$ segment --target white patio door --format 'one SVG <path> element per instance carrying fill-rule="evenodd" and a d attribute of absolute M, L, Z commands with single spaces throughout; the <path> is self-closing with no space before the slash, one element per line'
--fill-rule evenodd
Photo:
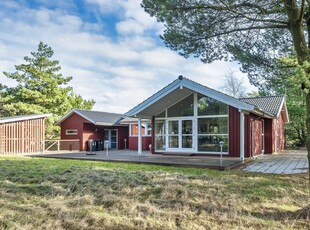
<path fill-rule="evenodd" d="M 191 119 L 185 118 L 187 119 L 174 119 L 168 120 L 168 130 L 167 128 L 168 136 L 167 134 L 168 141 L 167 139 L 168 146 L 168 150 L 173 151 L 192 151 L 193 149 L 193 120 Z"/>
<path fill-rule="evenodd" d="M 115 129 L 105 129 L 104 132 L 105 132 L 104 135 L 105 136 L 104 139 L 109 141 L 109 148 L 112 149 L 117 149 L 118 145 L 118 131 Z"/>

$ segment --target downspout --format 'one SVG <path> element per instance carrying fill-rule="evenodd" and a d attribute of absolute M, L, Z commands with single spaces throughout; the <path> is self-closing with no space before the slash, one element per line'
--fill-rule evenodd
<path fill-rule="evenodd" d="M 244 161 L 244 114 L 241 110 L 240 112 L 240 160 L 243 161 Z"/>

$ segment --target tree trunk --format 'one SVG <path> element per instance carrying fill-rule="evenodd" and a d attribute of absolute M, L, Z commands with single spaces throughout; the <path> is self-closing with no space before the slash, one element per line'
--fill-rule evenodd
<path fill-rule="evenodd" d="M 306 96 L 306 105 L 307 109 L 306 122 L 307 133 L 306 137 L 307 145 L 306 143 L 307 148 L 307 151 L 308 163 L 310 167 L 310 92 L 308 92 Z M 308 169 L 309 175 L 309 182 L 308 186 L 309 192 L 309 197 L 310 195 L 310 169 Z"/>

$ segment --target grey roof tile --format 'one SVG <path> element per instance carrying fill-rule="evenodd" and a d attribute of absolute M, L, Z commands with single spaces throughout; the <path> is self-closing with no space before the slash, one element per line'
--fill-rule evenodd
<path fill-rule="evenodd" d="M 246 103 L 251 104 L 260 109 L 276 117 L 281 109 L 282 104 L 284 99 L 284 96 L 283 95 L 279 95 L 277 96 L 268 96 L 260 97 L 244 98 L 240 98 L 239 100 Z"/>
<path fill-rule="evenodd" d="M 104 125 L 104 124 L 108 125 L 112 125 L 114 124 L 118 125 L 120 120 L 124 119 L 124 115 L 122 114 L 105 112 L 95 111 L 86 110 L 74 109 L 74 111 L 81 115 L 85 118 L 96 124 L 100 124 Z"/>

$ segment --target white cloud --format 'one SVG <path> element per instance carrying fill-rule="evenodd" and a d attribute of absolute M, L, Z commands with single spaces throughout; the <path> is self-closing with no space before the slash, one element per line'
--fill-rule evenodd
<path fill-rule="evenodd" d="M 107 25 L 94 21 L 89 21 L 76 13 L 74 14 L 66 10 L 74 1 L 64 8 L 48 9 L 43 6 L 36 9 L 28 8 L 24 5 L 14 4 L 0 8 L 0 65 L 3 71 L 15 72 L 14 65 L 24 63 L 23 58 L 37 49 L 37 45 L 42 41 L 52 47 L 55 53 L 54 58 L 60 61 L 63 76 L 73 76 L 72 85 L 75 92 L 88 99 L 92 98 L 96 100 L 95 110 L 99 110 L 124 113 L 175 79 L 181 74 L 193 80 L 216 89 L 221 83 L 221 77 L 232 68 L 235 68 L 235 64 L 231 63 L 216 62 L 211 65 L 203 64 L 197 59 L 185 59 L 162 45 L 158 45 L 157 33 L 162 29 L 162 25 L 158 24 L 155 19 L 146 14 L 140 6 L 140 1 L 118 0 L 114 1 L 102 0 L 85 0 L 86 3 L 94 8 L 98 6 L 102 14 L 107 13 L 111 14 L 117 12 L 119 19 L 114 26 L 119 36 L 109 36 L 101 30 Z M 0 81 L 6 84 L 13 84 L 1 76 Z"/>

